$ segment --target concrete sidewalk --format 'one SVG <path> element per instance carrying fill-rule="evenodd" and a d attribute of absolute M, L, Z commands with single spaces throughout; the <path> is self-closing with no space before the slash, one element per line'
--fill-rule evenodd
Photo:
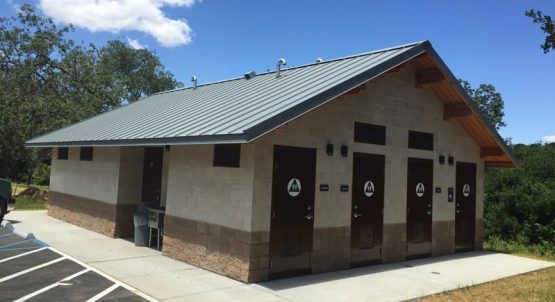
<path fill-rule="evenodd" d="M 162 256 L 160 252 L 147 248 L 135 247 L 132 242 L 121 239 L 113 239 L 47 216 L 45 211 L 13 211 L 7 217 L 19 233 L 32 232 L 39 239 L 59 250 L 161 301 L 351 301 L 397 301 L 411 299 L 461 287 L 477 284 L 553 266 L 555 263 L 489 252 L 474 252 L 381 265 L 329 273 L 304 276 L 248 285 L 187 264 Z"/>

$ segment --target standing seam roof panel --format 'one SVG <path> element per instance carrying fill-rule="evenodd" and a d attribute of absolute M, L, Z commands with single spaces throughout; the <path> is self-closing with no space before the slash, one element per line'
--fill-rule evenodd
<path fill-rule="evenodd" d="M 124 141 L 126 140 L 172 138 L 243 134 L 248 130 L 265 120 L 280 114 L 337 85 L 361 74 L 375 66 L 423 43 L 415 43 L 394 48 L 303 66 L 284 69 L 280 78 L 275 78 L 275 72 L 258 75 L 248 80 L 241 78 L 210 84 L 200 85 L 195 89 L 189 88 L 156 94 L 134 103 L 34 139 L 28 142 L 30 145 L 60 142 Z"/>

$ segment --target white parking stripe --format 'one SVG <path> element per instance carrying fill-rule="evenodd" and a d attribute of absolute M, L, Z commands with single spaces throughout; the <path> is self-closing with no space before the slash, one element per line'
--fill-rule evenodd
<path fill-rule="evenodd" d="M 87 302 L 94 302 L 107 295 L 120 286 L 119 284 L 113 284 L 113 285 L 109 287 L 103 291 L 91 298 L 86 301 Z"/>
<path fill-rule="evenodd" d="M 89 265 L 73 257 L 63 253 L 51 247 L 47 248 L 54 252 L 55 252 L 80 265 L 84 267 L 88 268 L 92 271 L 122 287 L 136 295 L 141 297 L 148 301 L 156 302 L 159 301 L 155 299 L 126 284 L 116 279 L 97 269 L 96 269 Z"/>
<path fill-rule="evenodd" d="M 0 263 L 6 262 L 14 259 L 28 255 L 42 250 L 46 249 L 46 247 L 42 247 L 31 251 L 20 254 L 10 257 L 0 260 Z"/>
<path fill-rule="evenodd" d="M 83 274 L 90 271 L 88 268 L 69 276 L 57 282 L 38 290 L 25 296 L 14 301 L 15 302 L 22 302 L 34 297 L 55 287 L 59 286 L 62 282 L 69 281 L 74 278 Z"/>
<path fill-rule="evenodd" d="M 0 279 L 0 283 L 4 282 L 17 277 L 25 274 L 39 269 L 56 263 L 66 259 L 66 257 L 61 257 L 59 258 L 33 267 L 19 272 L 5 277 Z"/>

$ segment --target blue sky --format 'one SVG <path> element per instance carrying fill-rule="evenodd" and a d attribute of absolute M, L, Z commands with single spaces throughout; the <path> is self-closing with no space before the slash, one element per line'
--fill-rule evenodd
<path fill-rule="evenodd" d="M 283 1 L 167 0 L 120 0 L 118 6 L 92 8 L 76 4 L 88 2 L 106 6 L 108 0 L 91 1 L 77 0 L 39 0 L 30 2 L 38 7 L 39 11 L 52 17 L 59 22 L 77 23 L 71 38 L 100 45 L 111 39 L 133 41 L 156 51 L 165 66 L 188 86 L 191 75 L 198 75 L 199 84 L 237 77 L 251 70 L 259 72 L 274 68 L 278 57 L 287 58 L 288 67 L 313 62 L 316 57 L 327 59 L 428 39 L 456 76 L 468 80 L 474 86 L 484 83 L 492 83 L 502 95 L 505 102 L 505 120 L 508 126 L 499 131 L 503 137 L 511 137 L 514 143 L 534 143 L 547 136 L 555 136 L 555 52 L 544 54 L 540 47 L 545 37 L 540 28 L 524 15 L 524 11 L 531 8 L 538 9 L 555 17 L 555 1 L 509 1 L 503 0 L 487 1 Z M 7 16 L 15 14 L 15 6 L 22 1 L 0 0 L 0 15 Z"/>

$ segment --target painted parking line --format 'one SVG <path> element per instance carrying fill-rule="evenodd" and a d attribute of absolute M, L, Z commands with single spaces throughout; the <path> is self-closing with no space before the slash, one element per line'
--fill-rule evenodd
<path fill-rule="evenodd" d="M 106 279 L 94 272 L 89 270 L 85 273 L 78 276 L 70 280 L 59 281 L 59 286 L 52 287 L 49 291 L 38 294 L 33 298 L 28 300 L 29 302 L 34 301 L 55 301 L 60 300 L 63 296 L 63 300 L 68 301 L 84 301 L 96 295 L 108 287 L 113 285 L 114 283 Z"/>
<path fill-rule="evenodd" d="M 15 278 L 0 283 L 0 291 L 2 294 L 2 299 L 5 301 L 13 301 L 43 288 L 53 283 L 54 281 L 63 279 L 85 269 L 85 268 L 67 259 L 61 261 Z M 58 299 L 54 299 L 54 301 L 64 301 L 64 299 L 58 296 Z"/>
<path fill-rule="evenodd" d="M 16 258 L 8 262 L 0 263 L 0 279 L 11 275 L 43 264 L 56 259 L 60 258 L 62 255 L 59 254 L 47 249 L 45 249 L 36 253 L 21 257 Z"/>
<path fill-rule="evenodd" d="M 53 248 L 49 247 L 52 251 L 56 252 L 65 256 L 66 258 L 71 260 L 83 266 L 84 267 L 88 268 L 92 271 L 113 282 L 121 287 L 142 298 L 146 300 L 147 301 L 155 302 L 159 301 L 147 295 L 128 285 L 98 270 L 79 260 L 71 256 L 64 254 L 61 252 Z"/>
<path fill-rule="evenodd" d="M 56 259 L 33 267 L 19 272 L 0 279 L 0 283 L 2 283 L 9 280 L 20 276 L 28 273 L 56 263 L 66 259 L 65 257 L 61 257 Z"/>
<path fill-rule="evenodd" d="M 89 269 L 85 269 L 83 270 L 63 279 L 59 281 L 48 286 L 42 288 L 36 291 L 14 301 L 15 302 L 22 302 L 32 298 L 45 292 L 63 284 L 63 282 L 66 282 L 72 280 L 72 279 L 90 271 Z"/>
<path fill-rule="evenodd" d="M 1 263 L 9 261 L 15 259 L 32 254 L 43 250 L 47 248 L 46 247 L 43 247 L 36 249 L 26 252 L 9 257 L 10 258 L 1 259 L 0 262 Z"/>
<path fill-rule="evenodd" d="M 0 286 L 1 300 L 22 302 L 63 300 L 70 301 L 158 301 L 143 293 L 109 276 L 70 256 L 60 252 L 33 237 L 23 238 L 13 233 L 6 233 L 2 232 L 0 236 Z"/>
<path fill-rule="evenodd" d="M 121 285 L 117 284 L 114 284 L 103 291 L 99 293 L 93 297 L 87 300 L 86 302 L 95 302 L 100 299 L 107 295 L 113 291 Z"/>

